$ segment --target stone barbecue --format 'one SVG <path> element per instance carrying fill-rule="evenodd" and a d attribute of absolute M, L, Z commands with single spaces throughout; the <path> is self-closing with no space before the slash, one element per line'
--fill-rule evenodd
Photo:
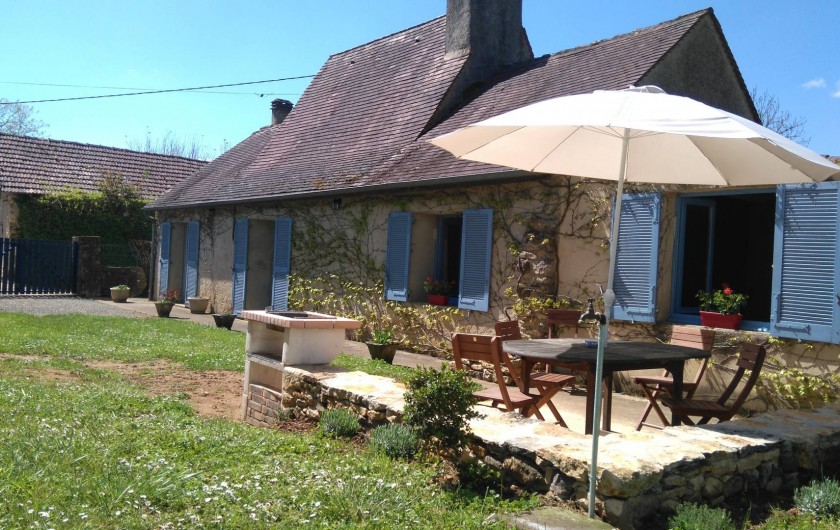
<path fill-rule="evenodd" d="M 340 352 L 347 330 L 358 329 L 361 325 L 360 321 L 312 312 L 284 311 L 263 311 L 247 310 L 241 312 L 240 317 L 247 321 L 246 354 L 242 403 L 243 419 L 252 423 L 267 423 L 266 418 L 275 418 L 283 388 L 283 372 L 285 366 L 329 364 Z"/>

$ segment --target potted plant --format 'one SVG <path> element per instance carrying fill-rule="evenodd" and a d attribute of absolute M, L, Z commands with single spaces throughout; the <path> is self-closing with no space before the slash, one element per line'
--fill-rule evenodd
<path fill-rule="evenodd" d="M 373 330 L 371 341 L 366 342 L 371 358 L 382 360 L 389 364 L 392 364 L 399 344 L 394 338 L 394 332 L 390 329 Z"/>
<path fill-rule="evenodd" d="M 434 305 L 446 305 L 449 301 L 449 293 L 454 289 L 454 281 L 449 283 L 435 279 L 431 276 L 427 276 L 424 282 L 424 289 L 427 294 L 427 303 Z"/>
<path fill-rule="evenodd" d="M 130 290 L 129 286 L 124 284 L 120 284 L 110 288 L 110 292 L 111 300 L 116 303 L 125 303 L 130 294 Z"/>
<path fill-rule="evenodd" d="M 213 313 L 212 316 L 217 327 L 224 328 L 230 330 L 236 318 L 236 315 L 232 313 Z"/>
<path fill-rule="evenodd" d="M 174 289 L 170 289 L 165 292 L 160 294 L 157 301 L 155 303 L 156 310 L 159 317 L 169 317 L 172 307 L 181 299 L 181 295 L 179 291 Z"/>
<path fill-rule="evenodd" d="M 209 298 L 195 296 L 197 297 L 188 297 L 188 305 L 191 313 L 196 314 L 205 314 L 209 304 Z"/>
<path fill-rule="evenodd" d="M 748 299 L 747 295 L 735 293 L 728 283 L 722 283 L 722 289 L 710 293 L 700 290 L 696 295 L 700 305 L 700 312 L 701 324 L 708 327 L 714 327 L 728 329 L 739 329 L 742 320 L 741 307 L 747 303 Z"/>

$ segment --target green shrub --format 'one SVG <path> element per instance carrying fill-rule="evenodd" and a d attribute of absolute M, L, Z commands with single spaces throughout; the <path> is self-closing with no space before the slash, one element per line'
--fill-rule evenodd
<path fill-rule="evenodd" d="M 830 478 L 817 482 L 813 482 L 807 486 L 797 489 L 794 495 L 794 504 L 801 512 L 811 514 L 818 518 L 831 517 L 840 514 L 840 482 Z"/>
<path fill-rule="evenodd" d="M 720 508 L 711 508 L 707 506 L 689 503 L 678 506 L 675 513 L 669 520 L 669 524 L 668 528 L 671 530 L 735 530 L 735 526 L 731 519 L 728 511 Z"/>
<path fill-rule="evenodd" d="M 77 190 L 57 190 L 36 196 L 22 195 L 15 199 L 19 211 L 18 222 L 18 236 L 22 238 L 57 240 L 67 240 L 78 235 L 96 235 L 101 237 L 103 243 L 123 243 L 133 239 L 148 239 L 153 225 L 143 210 L 148 201 L 143 199 L 138 189 L 127 182 L 122 176 L 115 174 L 104 174 L 96 192 L 85 192 Z M 60 224 L 54 221 L 61 218 Z"/>
<path fill-rule="evenodd" d="M 416 454 L 419 448 L 419 441 L 416 434 L 412 428 L 406 425 L 400 424 L 391 424 L 378 427 L 372 431 L 369 442 L 372 449 L 377 452 L 380 452 L 393 459 L 406 458 L 411 458 Z"/>
<path fill-rule="evenodd" d="M 322 433 L 330 437 L 336 438 L 341 437 L 351 437 L 360 431 L 360 425 L 357 416 L 349 411 L 344 409 L 328 409 L 323 412 L 319 420 L 319 428 Z"/>
<path fill-rule="evenodd" d="M 472 393 L 480 387 L 462 371 L 452 369 L 443 364 L 441 371 L 430 369 L 421 369 L 407 382 L 408 390 L 405 395 L 404 422 L 415 428 L 422 441 L 429 446 L 436 446 L 441 449 L 457 451 L 465 445 L 469 434 L 468 421 L 482 416 L 472 408 L 478 401 Z"/>
<path fill-rule="evenodd" d="M 461 485 L 469 488 L 481 494 L 486 494 L 491 490 L 501 494 L 503 488 L 502 475 L 500 471 L 487 465 L 483 462 L 478 460 L 467 460 L 469 461 L 459 463 L 458 468 L 459 474 L 459 478 Z"/>

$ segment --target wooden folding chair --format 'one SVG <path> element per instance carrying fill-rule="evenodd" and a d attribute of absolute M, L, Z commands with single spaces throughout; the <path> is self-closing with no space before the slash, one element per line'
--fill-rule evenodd
<path fill-rule="evenodd" d="M 548 338 L 558 338 L 563 328 L 574 328 L 574 338 L 578 338 L 578 333 L 580 329 L 579 321 L 581 316 L 581 311 L 564 309 L 548 309 L 546 312 L 546 324 L 548 331 Z M 570 393 L 576 391 L 576 379 L 572 379 L 570 383 L 566 385 Z M 560 369 L 561 375 L 571 375 L 576 377 L 575 372 L 567 369 Z"/>
<path fill-rule="evenodd" d="M 568 385 L 574 385 L 575 376 L 570 374 L 552 373 L 547 365 L 546 370 L 532 372 L 529 377 L 530 385 L 536 388 L 544 399 L 542 401 L 548 407 L 559 424 L 564 427 L 569 428 L 551 399 L 559 390 Z M 504 341 L 522 339 L 518 319 L 509 321 L 500 321 L 495 323 L 495 333 Z M 521 381 L 514 368 L 510 365 L 508 366 L 517 385 L 521 388 Z"/>
<path fill-rule="evenodd" d="M 504 410 L 509 411 L 520 410 L 525 415 L 534 414 L 539 420 L 545 420 L 539 410 L 540 402 L 543 396 L 522 392 L 518 386 L 509 388 L 505 383 L 501 365 L 507 360 L 508 369 L 512 368 L 503 351 L 501 337 L 485 335 L 478 335 L 454 333 L 452 337 L 452 344 L 456 369 L 463 369 L 463 360 L 476 360 L 492 364 L 495 374 L 497 387 L 477 391 L 472 394 L 483 401 L 490 401 L 493 408 L 504 404 Z"/>
<path fill-rule="evenodd" d="M 766 356 L 766 349 L 762 346 L 754 344 L 747 344 L 742 346 L 737 364 L 738 368 L 732 380 L 719 399 L 715 401 L 694 399 L 680 400 L 664 399 L 663 404 L 668 407 L 687 425 L 696 425 L 707 424 L 712 418 L 716 418 L 719 422 L 727 421 L 737 414 L 757 381 Z M 741 387 L 737 396 L 731 403 L 727 403 L 739 385 L 748 369 L 750 374 L 746 381 Z M 701 418 L 696 422 L 689 417 L 693 416 Z"/>
<path fill-rule="evenodd" d="M 558 309 L 548 309 L 546 312 L 546 323 L 548 330 L 548 338 L 556 338 L 559 334 L 559 328 L 573 327 L 575 331 L 575 338 L 578 338 L 578 332 L 580 328 L 579 320 L 581 315 L 581 311 Z"/>
<path fill-rule="evenodd" d="M 658 396 L 664 392 L 670 397 L 673 393 L 673 378 L 666 369 L 661 376 L 641 376 L 633 377 L 633 381 L 641 386 L 642 390 L 648 401 L 636 427 L 637 432 L 644 426 L 659 429 L 664 427 L 646 421 L 651 411 L 655 411 L 663 426 L 670 426 L 670 422 L 658 404 Z M 674 326 L 669 344 L 696 348 L 711 351 L 714 345 L 715 331 L 712 329 L 693 326 Z M 707 366 L 709 358 L 701 360 L 692 381 L 683 382 L 683 390 L 685 399 L 692 398 L 698 387 Z"/>

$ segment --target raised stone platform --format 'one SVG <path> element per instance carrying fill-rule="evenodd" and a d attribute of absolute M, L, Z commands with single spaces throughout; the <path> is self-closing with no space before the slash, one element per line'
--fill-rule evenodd
<path fill-rule="evenodd" d="M 643 528 L 645 518 L 660 512 L 667 513 L 683 501 L 715 505 L 745 496 L 792 493 L 794 489 L 822 473 L 837 471 L 840 466 L 840 405 L 833 404 L 816 410 L 790 410 L 770 412 L 754 418 L 701 427 L 672 427 L 664 430 L 603 435 L 600 445 L 597 512 L 609 522 L 621 528 Z M 592 437 L 570 431 L 555 424 L 481 407 L 486 416 L 470 423 L 477 442 L 471 447 L 476 456 L 501 471 L 507 484 L 564 500 L 585 503 Z M 390 379 L 357 372 L 348 372 L 326 366 L 287 367 L 284 372 L 283 406 L 316 418 L 324 408 L 342 407 L 355 411 L 368 426 L 402 420 L 404 386 Z"/>

